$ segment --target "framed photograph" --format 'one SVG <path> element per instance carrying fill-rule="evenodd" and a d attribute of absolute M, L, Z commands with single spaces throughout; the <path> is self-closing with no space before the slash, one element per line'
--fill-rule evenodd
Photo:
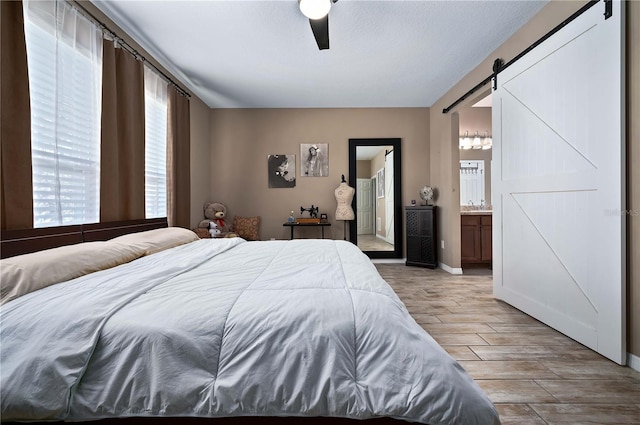
<path fill-rule="evenodd" d="M 295 166 L 296 164 L 295 155 L 279 154 L 268 155 L 268 188 L 291 188 L 296 186 L 296 175 Z"/>
<path fill-rule="evenodd" d="M 300 144 L 301 169 L 300 176 L 303 177 L 324 177 L 328 176 L 328 144 L 318 143 L 313 144 Z"/>
<path fill-rule="evenodd" d="M 381 168 L 381 169 L 377 171 L 377 198 L 383 198 L 385 195 L 385 190 L 384 192 L 385 184 L 385 172 L 384 168 Z"/>

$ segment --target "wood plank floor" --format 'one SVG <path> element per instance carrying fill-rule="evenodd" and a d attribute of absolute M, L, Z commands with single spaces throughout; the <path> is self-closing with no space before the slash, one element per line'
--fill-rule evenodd
<path fill-rule="evenodd" d="M 376 264 L 377 269 L 401 298 L 416 321 L 436 339 L 468 372 L 496 405 L 504 424 L 640 424 L 640 373 L 626 367 L 621 367 L 569 338 L 492 296 L 492 279 L 490 275 L 452 275 L 438 269 L 434 270 L 406 266 L 401 264 Z"/>
<path fill-rule="evenodd" d="M 358 235 L 357 239 L 357 243 L 358 247 L 363 251 L 394 251 L 394 245 L 388 243 L 382 239 L 377 237 L 374 235 Z"/>

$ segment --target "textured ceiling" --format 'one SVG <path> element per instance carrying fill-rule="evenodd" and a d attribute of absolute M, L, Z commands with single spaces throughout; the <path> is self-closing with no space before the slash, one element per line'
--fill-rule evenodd
<path fill-rule="evenodd" d="M 318 50 L 307 19 L 299 12 L 297 0 L 225 1 L 169 1 L 93 0 L 94 4 L 128 33 L 186 86 L 212 108 L 399 107 L 429 107 L 543 7 L 546 1 L 452 1 L 387 1 L 341 0 L 334 4 L 329 15 L 330 50 Z"/>

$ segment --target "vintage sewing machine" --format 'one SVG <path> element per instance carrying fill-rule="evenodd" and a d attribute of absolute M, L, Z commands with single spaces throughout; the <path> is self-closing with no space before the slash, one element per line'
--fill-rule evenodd
<path fill-rule="evenodd" d="M 317 218 L 319 210 L 319 207 L 317 206 L 311 205 L 311 207 L 309 208 L 300 207 L 300 214 L 302 214 L 306 211 L 307 212 L 309 212 L 309 217 L 312 218 Z"/>

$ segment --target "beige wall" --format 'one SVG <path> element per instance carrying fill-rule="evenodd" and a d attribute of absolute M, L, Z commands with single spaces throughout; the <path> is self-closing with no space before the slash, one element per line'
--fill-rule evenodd
<path fill-rule="evenodd" d="M 460 135 L 464 135 L 466 131 L 471 138 L 477 130 L 481 137 L 486 133 L 492 137 L 492 119 L 491 114 L 492 108 L 488 107 L 469 107 L 462 109 L 459 113 L 459 123 Z M 459 160 L 485 160 L 485 200 L 486 204 L 491 204 L 491 169 L 492 149 L 486 150 L 479 150 L 470 149 L 466 150 L 459 150 Z"/>
<path fill-rule="evenodd" d="M 458 163 L 459 154 L 450 147 L 458 142 L 458 113 L 482 97 L 487 91 L 469 99 L 452 112 L 443 115 L 442 110 L 491 73 L 493 60 L 498 57 L 507 62 L 521 51 L 580 8 L 587 2 L 582 1 L 552 1 L 546 6 L 539 13 L 451 89 L 430 108 L 431 157 L 431 183 L 439 189 L 440 196 L 438 203 L 441 209 L 438 231 L 445 244 L 445 249 L 440 251 L 440 259 L 450 267 L 460 267 L 460 231 L 459 215 L 455 213 L 459 199 L 458 191 L 459 178 L 448 170 Z M 640 2 L 627 0 L 627 82 L 628 164 L 629 173 L 627 178 L 628 194 L 628 286 L 627 300 L 628 324 L 628 352 L 640 357 L 640 211 L 639 164 L 640 158 L 640 123 L 630 117 L 637 117 L 640 109 L 640 89 L 637 77 L 640 73 Z"/>
<path fill-rule="evenodd" d="M 371 171 L 371 160 L 359 160 L 356 164 L 356 171 L 357 169 L 356 178 L 358 178 L 368 179 L 372 176 Z M 345 174 L 345 179 L 347 178 Z"/>
<path fill-rule="evenodd" d="M 459 111 L 459 119 L 460 135 L 463 135 L 467 130 L 470 137 L 473 137 L 476 131 L 478 131 L 479 136 L 483 137 L 486 131 L 490 137 L 492 134 L 492 107 L 475 107 L 469 106 Z"/>
<path fill-rule="evenodd" d="M 640 24 L 640 1 L 627 2 L 627 102 L 628 180 L 628 244 L 629 249 L 628 262 L 628 291 L 627 295 L 628 329 L 628 351 L 636 356 L 640 357 L 640 119 L 640 77 Z"/>
<path fill-rule="evenodd" d="M 217 201 L 226 204 L 230 216 L 262 216 L 260 239 L 289 239 L 289 230 L 282 227 L 292 209 L 298 215 L 300 206 L 308 207 L 312 204 L 320 206 L 320 211 L 328 214 L 332 227 L 326 230 L 326 238 L 343 239 L 343 223 L 334 221 L 336 203 L 333 190 L 340 184 L 342 174 L 348 177 L 348 138 L 401 138 L 402 158 L 402 191 L 401 198 L 403 205 L 416 198 L 420 187 L 429 183 L 429 108 L 372 108 L 368 109 L 215 109 L 211 111 L 211 150 L 210 165 L 211 177 L 209 197 L 197 201 Z M 278 154 L 296 154 L 297 187 L 288 189 L 269 189 L 267 182 L 267 155 Z M 300 177 L 300 143 L 329 143 L 329 177 Z M 296 234 L 306 237 L 319 237 L 319 229 L 296 229 Z"/>

